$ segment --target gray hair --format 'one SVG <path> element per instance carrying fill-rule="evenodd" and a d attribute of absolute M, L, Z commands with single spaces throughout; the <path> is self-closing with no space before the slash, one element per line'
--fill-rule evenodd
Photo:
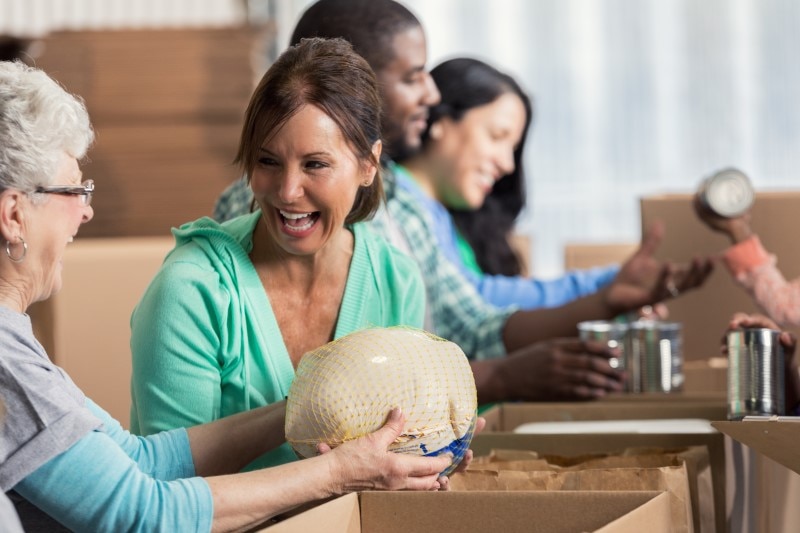
<path fill-rule="evenodd" d="M 0 192 L 10 188 L 31 192 L 38 186 L 51 184 L 63 152 L 77 159 L 83 159 L 95 136 L 85 106 L 80 98 L 70 94 L 44 72 L 16 61 L 12 62 L 0 62 Z"/>

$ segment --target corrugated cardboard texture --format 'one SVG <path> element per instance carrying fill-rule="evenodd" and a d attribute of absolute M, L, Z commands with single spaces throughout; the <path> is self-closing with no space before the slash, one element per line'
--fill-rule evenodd
<path fill-rule="evenodd" d="M 575 243 L 565 245 L 564 250 L 564 270 L 584 269 L 615 264 L 621 264 L 631 256 L 638 247 L 638 243 L 592 244 L 584 244 Z"/>
<path fill-rule="evenodd" d="M 367 492 L 361 494 L 362 532 L 367 533 L 407 533 L 411 531 L 459 531 L 503 533 L 539 531 L 544 532 L 570 532 L 595 530 L 624 515 L 653 498 L 653 493 L 619 493 L 623 497 L 615 497 L 613 492 L 586 492 L 558 493 L 500 493 L 488 492 L 466 493 L 429 493 L 411 492 L 401 493 Z"/>
<path fill-rule="evenodd" d="M 575 492 L 536 492 L 498 493 L 488 492 L 465 493 L 441 492 L 368 492 L 342 497 L 265 529 L 271 533 L 306 533 L 311 532 L 342 533 L 392 533 L 461 531 L 475 533 L 485 532 L 526 533 L 533 531 L 545 533 L 572 533 L 582 531 L 599 531 L 605 533 L 642 532 L 644 523 L 649 533 L 671 532 L 668 495 L 662 492 Z M 360 514 L 360 528 L 355 525 Z"/>
<path fill-rule="evenodd" d="M 97 239 L 79 239 L 66 248 L 62 270 L 63 289 L 51 299 L 32 305 L 30 312 L 36 334 L 53 361 L 64 369 L 87 396 L 110 413 L 125 427 L 129 426 L 131 361 L 130 344 L 130 315 L 162 263 L 165 256 L 174 245 L 172 237 Z"/>
<path fill-rule="evenodd" d="M 243 27 L 215 29 L 55 32 L 43 39 L 44 49 L 36 64 L 85 101 L 98 138 L 82 167 L 85 178 L 95 179 L 97 190 L 94 202 L 95 220 L 81 231 L 84 236 L 167 236 L 170 228 L 211 213 L 216 198 L 229 183 L 241 175 L 241 171 L 232 165 L 239 139 L 243 115 L 256 81 L 252 63 L 256 54 L 265 54 L 273 32 Z"/>
<path fill-rule="evenodd" d="M 271 526 L 261 529 L 270 533 L 304 533 L 319 532 L 342 533 L 361 533 L 361 517 L 358 493 L 351 493 L 328 502 Z"/>
<path fill-rule="evenodd" d="M 683 323 L 683 353 L 686 360 L 706 359 L 720 354 L 720 340 L 732 315 L 736 312 L 758 312 L 757 307 L 747 293 L 736 284 L 723 264 L 718 264 L 714 272 L 703 287 L 669 303 L 670 319 Z M 658 219 L 666 223 L 666 235 L 657 253 L 657 257 L 679 261 L 688 261 L 697 256 L 719 255 L 731 244 L 726 237 L 709 229 L 697 219 L 692 207 L 692 194 L 675 194 L 641 198 L 641 213 L 643 229 Z M 800 250 L 795 232 L 790 229 L 795 227 L 800 207 L 800 191 L 758 193 L 752 211 L 752 226 L 769 252 L 777 255 L 779 267 L 788 280 L 800 276 Z"/>

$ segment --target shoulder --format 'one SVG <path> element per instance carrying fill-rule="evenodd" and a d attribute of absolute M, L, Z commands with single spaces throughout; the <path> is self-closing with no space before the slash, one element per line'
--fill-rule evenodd
<path fill-rule="evenodd" d="M 419 271 L 415 260 L 392 244 L 384 237 L 373 229 L 369 223 L 358 223 L 353 226 L 356 245 L 356 254 L 362 249 L 373 268 L 385 273 L 393 275 L 408 273 L 418 273 Z"/>

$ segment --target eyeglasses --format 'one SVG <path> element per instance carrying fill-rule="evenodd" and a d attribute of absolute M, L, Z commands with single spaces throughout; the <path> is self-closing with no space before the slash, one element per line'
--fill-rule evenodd
<path fill-rule="evenodd" d="M 92 200 L 94 189 L 94 183 L 92 179 L 88 179 L 83 181 L 80 186 L 38 186 L 35 190 L 36 193 L 56 194 L 67 195 L 75 195 L 80 196 L 82 204 L 86 206 L 90 205 Z"/>

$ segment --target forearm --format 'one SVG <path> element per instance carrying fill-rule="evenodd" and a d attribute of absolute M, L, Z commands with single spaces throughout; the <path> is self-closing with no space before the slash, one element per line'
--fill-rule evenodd
<path fill-rule="evenodd" d="M 214 504 L 214 514 L 212 531 L 234 531 L 247 530 L 272 517 L 288 511 L 305 503 L 323 499 L 342 491 L 336 486 L 330 457 L 324 455 L 271 468 L 236 475 L 207 478 Z"/>
<path fill-rule="evenodd" d="M 470 365 L 472 369 L 476 387 L 478 403 L 480 405 L 495 402 L 505 401 L 509 400 L 504 381 L 499 376 L 498 369 L 501 359 L 490 359 L 479 361 L 471 361 Z"/>
<path fill-rule="evenodd" d="M 503 334 L 503 338 L 507 351 L 511 352 L 529 345 L 535 342 L 561 337 L 572 337 L 576 336 L 578 322 L 590 319 L 596 320 L 612 318 L 621 311 L 613 309 L 607 304 L 606 294 L 607 288 L 594 294 L 575 300 L 561 307 L 549 309 L 540 309 L 516 312 L 507 319 Z"/>
<path fill-rule="evenodd" d="M 286 440 L 284 432 L 285 408 L 285 400 L 267 406 L 220 419 L 210 423 L 192 427 L 187 430 L 196 472 L 199 476 L 210 476 L 237 472 L 261 455 L 281 445 Z"/>

